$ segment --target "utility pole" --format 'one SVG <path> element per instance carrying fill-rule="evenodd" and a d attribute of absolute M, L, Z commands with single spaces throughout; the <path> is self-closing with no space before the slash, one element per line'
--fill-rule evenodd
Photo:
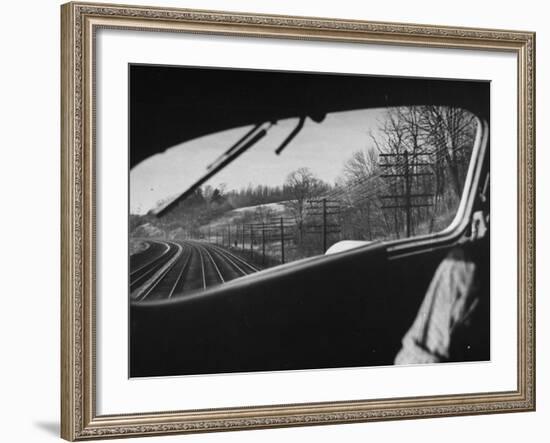
<path fill-rule="evenodd" d="M 281 251 L 281 263 L 283 264 L 285 263 L 285 259 L 284 240 L 284 230 L 283 217 L 281 217 L 280 220 L 280 231 Z"/>
<path fill-rule="evenodd" d="M 391 184 L 392 194 L 380 196 L 381 199 L 389 200 L 388 204 L 385 204 L 380 208 L 385 209 L 403 210 L 405 214 L 405 226 L 406 236 L 409 237 L 414 234 L 413 225 L 413 208 L 425 208 L 433 206 L 433 203 L 429 203 L 418 199 L 425 199 L 433 197 L 433 193 L 428 193 L 424 191 L 413 193 L 413 179 L 420 177 L 433 177 L 433 172 L 425 169 L 418 170 L 418 168 L 428 167 L 432 167 L 433 163 L 422 158 L 433 154 L 429 152 L 423 152 L 411 153 L 405 151 L 402 153 L 381 153 L 379 157 L 387 160 L 378 166 L 390 168 L 390 173 L 380 175 L 381 178 L 391 179 L 390 186 Z M 401 181 L 401 192 L 396 191 L 396 184 Z M 397 231 L 397 219 L 395 217 L 396 229 Z M 397 212 L 393 213 L 397 217 Z"/>
<path fill-rule="evenodd" d="M 265 264 L 265 225 L 263 221 L 262 224 L 262 265 Z"/>
<path fill-rule="evenodd" d="M 252 260 L 253 254 L 253 224 L 250 224 L 250 257 Z"/>
<path fill-rule="evenodd" d="M 323 253 L 325 253 L 327 249 L 327 204 L 326 206 L 327 201 L 324 197 L 322 201 L 323 207 L 323 226 L 322 230 L 323 238 Z"/>
<path fill-rule="evenodd" d="M 242 248 L 241 248 L 244 252 L 245 246 L 245 226 L 243 223 L 241 226 L 242 244 Z"/>
<path fill-rule="evenodd" d="M 227 226 L 228 238 L 228 242 L 227 247 L 230 248 L 231 246 L 231 226 L 229 223 Z"/>
<path fill-rule="evenodd" d="M 410 180 L 409 174 L 410 174 L 409 166 L 409 162 L 408 151 L 405 151 L 404 156 L 404 160 L 405 168 L 404 172 L 405 190 L 405 201 L 406 223 L 406 236 L 409 237 L 411 236 L 411 215 L 412 217 L 411 210 L 412 212 L 411 203 Z"/>
<path fill-rule="evenodd" d="M 307 218 L 311 218 L 312 222 L 306 223 L 306 233 L 320 235 L 322 253 L 325 253 L 328 248 L 329 235 L 341 234 L 340 209 L 340 201 L 328 199 L 324 197 L 322 198 L 312 199 L 307 201 L 309 205 L 306 215 Z"/>

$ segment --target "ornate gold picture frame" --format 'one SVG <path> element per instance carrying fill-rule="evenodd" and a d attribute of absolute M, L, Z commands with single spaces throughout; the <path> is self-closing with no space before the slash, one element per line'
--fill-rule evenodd
<path fill-rule="evenodd" d="M 62 105 L 61 126 L 62 172 L 61 182 L 62 218 L 61 371 L 61 436 L 70 441 L 91 439 L 328 424 L 527 411 L 535 410 L 535 35 L 531 32 L 372 22 L 144 7 L 72 2 L 61 6 L 62 37 L 61 44 Z M 101 415 L 97 413 L 96 328 L 96 251 L 104 247 L 96 236 L 96 188 L 98 177 L 96 167 L 96 33 L 101 29 L 144 32 L 180 33 L 209 36 L 266 38 L 287 41 L 309 41 L 436 49 L 461 49 L 514 54 L 517 58 L 517 321 L 517 348 L 517 388 L 512 390 L 405 397 L 356 399 L 344 398 L 334 401 L 236 407 L 154 411 L 145 413 L 129 410 L 119 414 Z M 493 156 L 493 167 L 498 167 L 498 158 Z"/>

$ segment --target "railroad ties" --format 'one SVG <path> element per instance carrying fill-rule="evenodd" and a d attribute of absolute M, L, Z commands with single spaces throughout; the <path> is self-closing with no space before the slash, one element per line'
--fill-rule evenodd
<path fill-rule="evenodd" d="M 132 300 L 137 301 L 167 300 L 198 292 L 234 279 L 259 271 L 260 268 L 223 247 L 200 241 L 191 240 L 179 241 L 148 241 L 149 247 L 145 250 L 130 257 L 130 296 Z"/>

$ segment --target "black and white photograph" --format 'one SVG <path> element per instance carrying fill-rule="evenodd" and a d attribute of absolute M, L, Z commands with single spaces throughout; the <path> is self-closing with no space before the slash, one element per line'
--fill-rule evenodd
<path fill-rule="evenodd" d="M 489 229 L 490 215 L 488 127 L 490 83 L 486 81 L 389 77 L 311 72 L 272 71 L 130 64 L 129 69 L 129 231 L 130 377 L 139 377 L 422 364 L 490 360 Z"/>
<path fill-rule="evenodd" d="M 550 397 L 550 324 L 544 317 L 550 310 L 550 229 L 550 205 L 546 193 L 550 186 L 550 85 L 550 29 L 546 3 L 526 0 L 516 5 L 466 0 L 447 6 L 436 0 L 378 2 L 285 0 L 132 0 L 129 5 L 98 0 L 32 0 L 3 3 L 1 93 L 2 267 L 1 370 L 2 442 L 43 443 L 108 441 L 221 443 L 339 442 L 474 443 L 539 443 L 548 440 Z"/>

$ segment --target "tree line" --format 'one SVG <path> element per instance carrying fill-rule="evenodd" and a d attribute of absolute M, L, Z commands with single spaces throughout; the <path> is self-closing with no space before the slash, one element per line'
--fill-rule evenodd
<path fill-rule="evenodd" d="M 376 130 L 371 133 L 364 149 L 355 152 L 343 162 L 342 173 L 334 184 L 326 183 L 307 168 L 302 167 L 290 172 L 280 186 L 257 185 L 235 190 L 227 190 L 225 185 L 201 187 L 160 220 L 151 215 L 131 217 L 131 229 L 146 221 L 177 237 L 179 232 L 198 237 L 202 236 L 206 227 L 232 209 L 255 206 L 254 210 L 241 212 L 234 220 L 235 224 L 256 223 L 268 223 L 277 215 L 265 204 L 280 203 L 285 207 L 284 218 L 292 221 L 293 243 L 296 258 L 319 253 L 320 236 L 315 234 L 320 222 L 320 201 L 329 201 L 332 206 L 324 223 L 330 225 L 330 244 L 342 239 L 369 240 L 399 238 L 439 231 L 447 226 L 455 215 L 462 193 L 476 135 L 477 122 L 473 114 L 461 109 L 442 106 L 413 106 L 387 109 Z"/>
<path fill-rule="evenodd" d="M 413 106 L 388 109 L 377 131 L 370 134 L 370 143 L 365 150 L 357 151 L 346 162 L 336 190 L 331 196 L 340 198 L 346 208 L 342 235 L 358 239 L 371 240 L 383 238 L 399 238 L 406 235 L 406 220 L 408 216 L 411 224 L 411 235 L 425 234 L 441 230 L 452 221 L 461 197 L 476 136 L 477 122 L 474 115 L 462 109 L 443 106 Z"/>

